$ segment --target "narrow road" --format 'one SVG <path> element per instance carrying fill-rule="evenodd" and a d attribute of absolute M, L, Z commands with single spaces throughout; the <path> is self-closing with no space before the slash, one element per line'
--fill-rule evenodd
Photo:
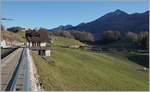
<path fill-rule="evenodd" d="M 23 50 L 23 48 L 20 48 L 18 49 L 9 55 L 5 57 L 5 58 L 1 60 L 1 90 L 4 91 L 6 90 L 7 86 L 9 83 L 9 82 L 11 79 L 14 72 L 15 68 L 17 65 L 20 58 L 21 54 Z"/>
<path fill-rule="evenodd" d="M 1 82 L 0 87 L 1 85 L 1 91 L 40 91 L 41 89 L 39 85 L 39 82 L 37 77 L 36 68 L 33 61 L 32 56 L 28 48 L 20 48 L 16 50 L 4 58 L 2 59 L 1 64 Z"/>

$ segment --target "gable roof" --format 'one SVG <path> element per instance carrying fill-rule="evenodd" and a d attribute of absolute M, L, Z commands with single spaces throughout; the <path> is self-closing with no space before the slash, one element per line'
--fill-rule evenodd
<path fill-rule="evenodd" d="M 48 42 L 49 38 L 48 40 L 48 31 L 44 30 L 37 30 L 39 31 L 33 30 L 30 30 L 26 31 L 26 38 L 28 42 Z"/>

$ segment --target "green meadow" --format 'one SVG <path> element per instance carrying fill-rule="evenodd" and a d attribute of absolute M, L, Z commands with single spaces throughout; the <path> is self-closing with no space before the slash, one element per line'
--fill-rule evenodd
<path fill-rule="evenodd" d="M 44 90 L 51 91 L 49 90 L 57 91 L 61 90 L 62 91 L 114 91 L 144 91 L 148 91 L 149 76 L 148 72 L 140 71 L 138 70 L 143 67 L 139 65 L 130 61 L 125 57 L 122 55 L 117 55 L 110 53 L 97 53 L 79 49 L 62 48 L 61 45 L 66 45 L 72 44 L 70 45 L 79 44 L 83 44 L 76 40 L 60 37 L 56 37 L 52 40 L 54 41 L 53 43 L 51 56 L 46 59 L 44 59 L 35 53 L 33 51 L 32 53 L 35 65 L 36 65 L 38 74 L 39 76 L 39 81 L 42 83 Z"/>

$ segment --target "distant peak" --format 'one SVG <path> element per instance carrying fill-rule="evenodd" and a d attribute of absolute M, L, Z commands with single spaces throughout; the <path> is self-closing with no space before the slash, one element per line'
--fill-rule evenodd
<path fill-rule="evenodd" d="M 122 10 L 118 9 L 116 10 L 114 11 L 116 12 L 124 12 Z"/>
<path fill-rule="evenodd" d="M 119 9 L 116 10 L 112 13 L 114 13 L 118 15 L 123 14 L 127 14 L 127 13 Z"/>
<path fill-rule="evenodd" d="M 74 27 L 70 24 L 69 24 L 64 27 Z"/>
<path fill-rule="evenodd" d="M 81 26 L 85 24 L 84 22 L 83 22 L 78 25 Z"/>

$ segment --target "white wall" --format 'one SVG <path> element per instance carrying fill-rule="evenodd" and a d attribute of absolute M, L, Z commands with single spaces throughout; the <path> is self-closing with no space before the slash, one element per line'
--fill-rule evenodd
<path fill-rule="evenodd" d="M 45 56 L 50 56 L 50 50 L 46 50 L 45 52 Z"/>
<path fill-rule="evenodd" d="M 46 42 L 43 42 L 41 43 L 40 44 L 41 47 L 46 47 Z M 28 43 L 27 41 L 26 46 L 31 47 L 32 47 L 32 43 L 31 41 L 29 45 L 29 41 Z M 37 45 L 37 44 L 36 43 L 36 45 Z"/>
<path fill-rule="evenodd" d="M 0 43 L 0 46 L 4 48 L 8 46 L 6 46 L 6 41 L 4 40 L 3 39 Z"/>
<path fill-rule="evenodd" d="M 40 45 L 41 47 L 45 47 L 46 46 L 46 42 L 44 42 L 40 43 Z"/>
<path fill-rule="evenodd" d="M 27 42 L 26 45 L 28 47 L 32 47 L 32 43 L 30 42 L 31 43 Z"/>

